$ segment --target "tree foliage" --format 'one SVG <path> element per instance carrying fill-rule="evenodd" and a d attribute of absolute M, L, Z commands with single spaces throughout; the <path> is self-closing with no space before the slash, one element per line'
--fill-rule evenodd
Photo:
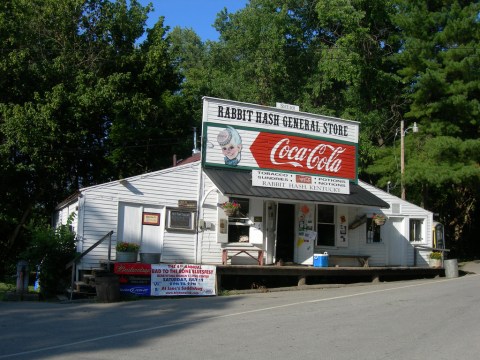
<path fill-rule="evenodd" d="M 71 229 L 71 225 L 74 219 L 75 213 L 73 213 L 65 224 L 54 229 L 49 226 L 39 225 L 31 226 L 28 230 L 31 234 L 31 241 L 27 248 L 22 254 L 22 258 L 27 259 L 30 265 L 30 269 L 37 269 L 39 273 L 40 292 L 43 298 L 50 298 L 58 294 L 62 294 L 65 289 L 69 287 L 71 278 L 71 271 L 66 269 L 66 265 L 75 258 L 75 251 L 76 247 L 75 240 L 75 234 Z"/>
<path fill-rule="evenodd" d="M 140 47 L 136 42 L 143 35 L 149 7 L 143 7 L 137 1 L 79 0 L 5 0 L 0 5 L 0 85 L 0 123 L 1 191 L 0 227 L 2 254 L 13 257 L 16 248 L 24 246 L 23 230 L 28 221 L 43 218 L 50 213 L 58 202 L 79 188 L 109 180 L 163 168 L 171 164 L 173 154 L 186 152 L 186 145 L 190 139 L 190 118 L 183 116 L 184 100 L 176 94 L 180 84 L 180 79 L 168 54 L 169 45 L 162 19 L 150 30 Z"/>

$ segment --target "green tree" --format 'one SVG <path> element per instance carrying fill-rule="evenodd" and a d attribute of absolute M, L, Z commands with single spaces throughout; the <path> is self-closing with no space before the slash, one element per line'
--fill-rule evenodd
<path fill-rule="evenodd" d="M 49 226 L 42 226 L 36 225 L 29 228 L 32 238 L 31 242 L 26 250 L 21 257 L 29 260 L 31 270 L 38 267 L 39 272 L 40 292 L 43 298 L 51 298 L 58 294 L 63 294 L 66 289 L 70 287 L 71 273 L 65 266 L 75 258 L 75 233 L 69 229 L 75 215 L 76 214 L 72 214 L 66 224 L 54 229 Z"/>
<path fill-rule="evenodd" d="M 478 208 L 480 173 L 478 152 L 479 122 L 480 59 L 477 55 L 480 37 L 480 24 L 478 17 L 480 6 L 478 2 L 448 0 L 419 2 L 418 1 L 397 1 L 397 13 L 393 19 L 401 31 L 402 49 L 391 56 L 400 68 L 398 72 L 404 84 L 404 95 L 408 108 L 404 115 L 409 122 L 417 121 L 422 135 L 407 142 L 406 184 L 408 198 L 439 214 L 439 220 L 447 226 L 447 243 L 460 255 L 467 256 L 468 243 L 473 242 L 475 230 L 478 226 Z M 392 172 L 380 172 L 372 167 L 369 171 L 381 176 L 380 182 L 385 183 Z"/>
<path fill-rule="evenodd" d="M 174 153 L 186 154 L 186 144 L 190 138 L 190 119 L 184 116 L 183 99 L 177 95 L 180 79 L 171 63 L 162 18 L 150 31 L 141 47 L 135 42 L 143 35 L 149 7 L 143 7 L 137 1 L 79 0 L 5 0 L 0 5 L 0 42 L 2 50 L 0 54 L 0 180 L 0 245 L 3 258 L 12 261 L 18 250 L 26 245 L 25 225 L 31 221 L 46 222 L 58 202 L 81 187 L 157 169 L 171 165 L 171 158 Z"/>

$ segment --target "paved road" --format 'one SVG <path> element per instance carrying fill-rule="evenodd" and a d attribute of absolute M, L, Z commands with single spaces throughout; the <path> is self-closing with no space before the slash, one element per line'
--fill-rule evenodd
<path fill-rule="evenodd" d="M 209 298 L 150 299 L 112 304 L 7 302 L 0 303 L 0 359 L 258 359 L 477 359 L 480 353 L 480 275 L 471 274 L 458 278 L 407 281 L 311 290 L 276 292 Z"/>

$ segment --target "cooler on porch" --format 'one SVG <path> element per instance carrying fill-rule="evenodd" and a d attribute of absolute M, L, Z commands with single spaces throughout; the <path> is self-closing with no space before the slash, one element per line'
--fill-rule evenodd
<path fill-rule="evenodd" d="M 326 252 L 323 254 L 314 254 L 313 263 L 314 267 L 328 267 L 328 253 Z"/>

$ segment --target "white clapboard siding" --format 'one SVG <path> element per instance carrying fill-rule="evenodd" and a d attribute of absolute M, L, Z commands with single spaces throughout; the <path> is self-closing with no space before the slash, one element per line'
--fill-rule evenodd
<path fill-rule="evenodd" d="M 410 266 L 414 266 L 414 251 L 417 251 L 417 266 L 428 265 L 428 259 L 429 251 L 421 251 L 415 250 L 414 245 L 432 246 L 432 234 L 433 214 L 425 209 L 410 203 L 384 191 L 366 183 L 359 181 L 359 185 L 391 205 L 389 209 L 383 209 L 372 207 L 350 207 L 348 211 L 348 223 L 351 224 L 354 220 L 366 215 L 370 217 L 375 213 L 383 213 L 387 218 L 387 224 L 381 227 L 381 234 L 382 242 L 376 243 L 367 243 L 366 232 L 366 223 L 348 231 L 348 247 L 340 247 L 316 248 L 315 251 L 321 253 L 327 251 L 330 255 L 355 254 L 370 255 L 369 262 L 370 266 L 385 266 L 389 265 L 389 250 L 392 245 L 392 237 L 389 233 L 391 227 L 389 223 L 394 219 L 400 222 L 401 232 L 399 236 L 403 240 L 401 253 L 397 254 L 400 259 L 397 265 Z M 409 242 L 409 219 L 424 219 L 424 239 L 420 242 Z M 358 265 L 355 259 L 341 261 L 345 265 Z"/>
<path fill-rule="evenodd" d="M 178 199 L 198 201 L 198 184 L 200 163 L 196 162 L 129 178 L 85 188 L 80 190 L 81 204 L 79 211 L 79 218 L 78 235 L 80 251 L 84 251 L 109 232 L 113 230 L 112 243 L 112 258 L 115 257 L 115 247 L 118 229 L 118 211 L 120 203 L 138 204 L 148 208 L 152 206 L 158 208 L 161 214 L 161 222 L 165 222 L 165 207 L 178 207 Z M 173 262 L 195 262 L 195 234 L 169 231 L 164 231 L 163 236 L 163 242 L 162 261 Z M 99 266 L 99 262 L 108 259 L 108 241 L 105 241 L 83 258 L 79 269 L 91 269 Z M 63 213 L 68 210 L 62 208 L 57 211 L 58 215 L 64 217 Z"/>
<path fill-rule="evenodd" d="M 398 221 L 403 220 L 402 234 L 405 239 L 405 244 L 402 254 L 404 258 L 401 265 L 410 266 L 414 266 L 414 245 L 419 245 L 432 247 L 432 237 L 433 213 L 407 201 L 401 199 L 369 184 L 359 181 L 359 185 L 390 204 L 390 209 L 379 209 L 371 208 L 367 209 L 368 214 L 377 213 L 382 213 L 389 218 L 394 218 Z M 368 254 L 373 254 L 371 264 L 383 265 L 388 264 L 388 254 L 389 238 L 388 234 L 383 234 L 384 227 L 387 229 L 385 225 L 381 228 L 383 244 L 363 244 L 365 251 L 369 250 Z M 424 219 L 424 239 L 420 242 L 409 242 L 409 219 Z M 428 264 L 428 259 L 429 251 L 417 251 L 417 265 L 424 265 Z M 383 247 L 383 254 L 384 262 L 380 261 L 382 252 L 380 251 Z M 363 233 L 366 233 L 365 224 L 363 226 Z"/>

